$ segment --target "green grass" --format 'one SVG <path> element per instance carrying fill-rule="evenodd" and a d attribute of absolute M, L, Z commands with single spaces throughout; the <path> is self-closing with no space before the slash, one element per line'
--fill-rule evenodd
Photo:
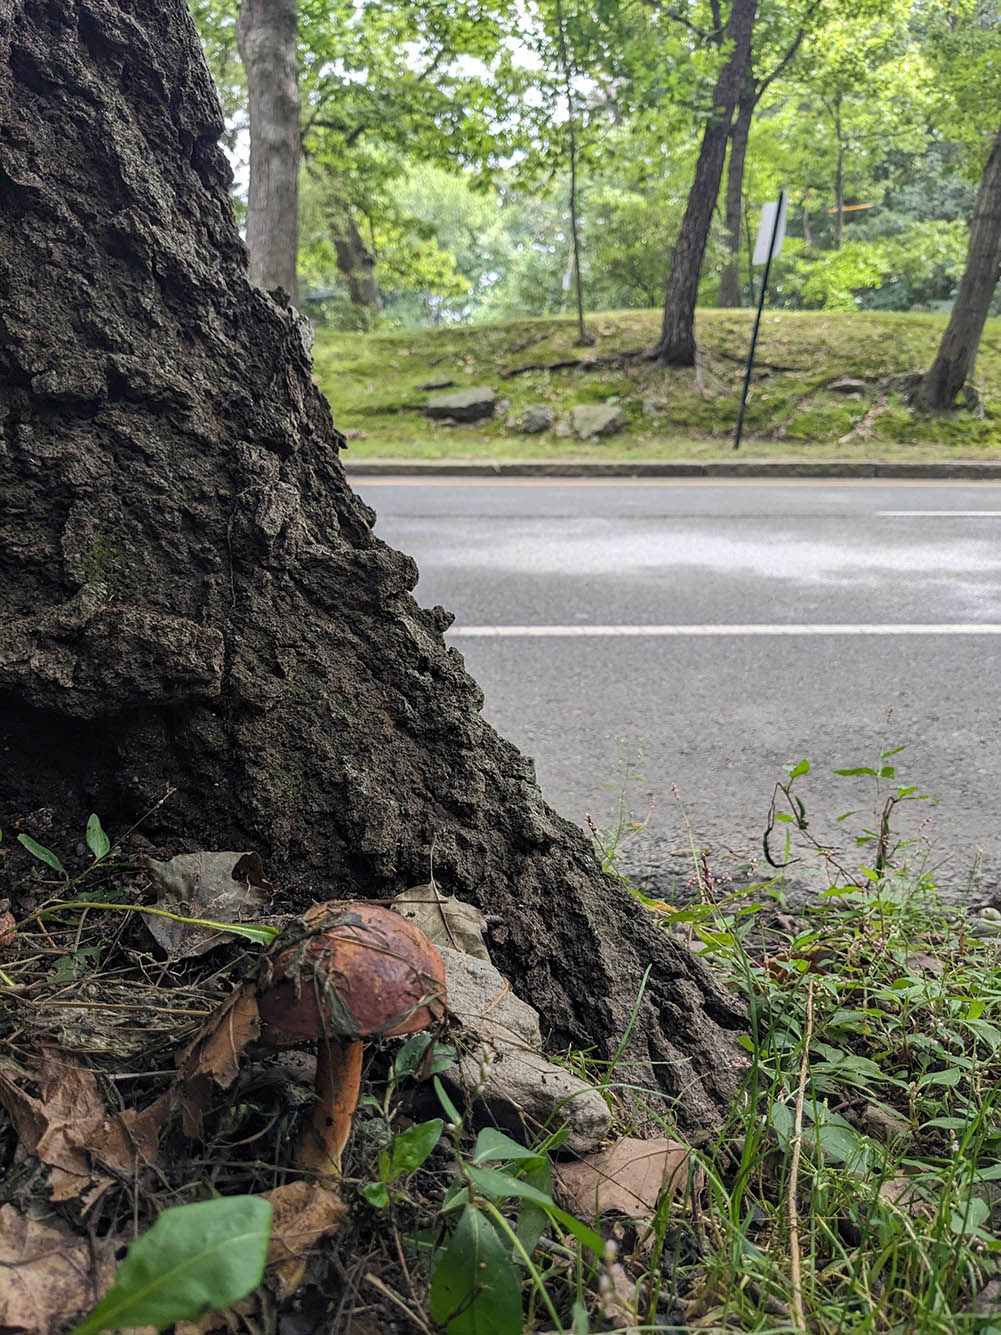
<path fill-rule="evenodd" d="M 576 348 L 574 320 L 564 317 L 398 333 L 356 334 L 317 329 L 314 375 L 330 402 L 337 426 L 351 435 L 348 462 L 382 459 L 470 461 L 729 460 L 753 312 L 705 310 L 697 316 L 700 364 L 697 370 L 668 370 L 638 358 L 613 362 L 624 353 L 650 345 L 658 335 L 659 313 L 652 311 L 607 312 L 589 318 L 596 346 Z M 1001 320 L 988 321 L 974 380 L 984 407 L 941 418 L 912 413 L 887 378 L 924 369 L 933 358 L 944 324 L 944 316 L 917 314 L 836 314 L 765 311 L 741 454 L 749 460 L 890 460 L 991 459 L 1001 457 Z M 547 402 L 559 420 L 576 404 L 611 400 L 622 406 L 628 424 L 617 436 L 589 443 L 547 432 L 534 436 L 517 435 L 506 425 L 506 418 L 530 403 Z M 508 402 L 492 419 L 472 426 L 442 427 L 423 416 L 422 406 L 440 390 L 420 390 L 419 385 L 438 378 L 454 380 L 456 388 L 489 384 Z M 503 379 L 504 369 L 580 356 L 598 358 L 594 369 L 533 370 Z M 825 387 L 843 376 L 866 381 L 861 397 L 848 397 Z"/>

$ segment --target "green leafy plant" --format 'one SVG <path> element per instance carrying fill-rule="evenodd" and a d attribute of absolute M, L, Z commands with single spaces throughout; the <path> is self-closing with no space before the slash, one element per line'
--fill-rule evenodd
<path fill-rule="evenodd" d="M 131 1246 L 107 1295 L 69 1335 L 98 1335 L 102 1332 L 137 1326 L 152 1326 L 161 1331 L 178 1321 L 195 1319 L 209 1312 L 224 1309 L 252 1291 L 261 1282 L 268 1249 L 272 1218 L 272 1205 L 258 1196 L 236 1196 L 165 1209 L 151 1229 Z"/>

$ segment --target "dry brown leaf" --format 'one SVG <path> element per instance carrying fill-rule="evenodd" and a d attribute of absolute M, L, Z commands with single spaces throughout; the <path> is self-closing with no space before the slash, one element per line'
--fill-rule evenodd
<path fill-rule="evenodd" d="M 121 1177 L 131 1177 L 139 1168 L 156 1160 L 159 1133 L 170 1109 L 166 1095 L 145 1111 L 128 1110 L 120 1114 L 107 1111 L 94 1073 L 61 1050 L 45 1046 L 34 1063 L 24 1070 L 11 1066 L 0 1071 L 0 1102 L 9 1114 L 23 1148 L 50 1166 L 49 1189 L 52 1200 L 66 1200 L 82 1195 L 88 1209 L 113 1180 L 95 1167 L 98 1165 Z M 28 1093 L 23 1086 L 30 1081 L 38 1088 L 38 1098 Z"/>
<path fill-rule="evenodd" d="M 262 891 L 268 887 L 258 853 L 227 852 L 182 853 L 165 862 L 150 859 L 150 871 L 158 890 L 157 908 L 186 917 L 211 919 L 222 923 L 259 919 L 267 898 Z M 201 955 L 229 938 L 226 934 L 207 928 L 150 916 L 143 920 L 149 931 L 171 960 Z"/>
<path fill-rule="evenodd" d="M 274 1213 L 267 1262 L 277 1283 L 281 1297 L 285 1297 L 297 1289 L 304 1275 L 309 1251 L 319 1240 L 337 1231 L 348 1213 L 346 1205 L 336 1193 L 315 1183 L 295 1180 L 263 1195 L 272 1203 Z"/>
<path fill-rule="evenodd" d="M 573 1162 L 556 1166 L 557 1179 L 573 1210 L 591 1219 L 610 1211 L 618 1211 L 632 1218 L 648 1219 L 652 1214 L 663 1191 L 679 1198 L 689 1193 L 689 1176 L 692 1175 L 691 1194 L 697 1196 L 702 1187 L 703 1175 L 697 1167 L 692 1172 L 691 1151 L 683 1144 L 662 1138 L 647 1140 L 624 1138 L 603 1151 Z"/>
<path fill-rule="evenodd" d="M 0 1328 L 28 1335 L 57 1335 L 96 1303 L 114 1279 L 115 1268 L 114 1253 L 117 1239 L 95 1240 L 94 1247 L 69 1233 L 55 1216 L 46 1221 L 30 1218 L 8 1204 L 0 1208 Z"/>
<path fill-rule="evenodd" d="M 260 1027 L 256 990 L 248 985 L 232 994 L 207 1023 L 198 1037 L 184 1052 L 178 1054 L 179 1076 L 182 1088 L 182 1115 L 185 1134 L 194 1139 L 200 1135 L 203 1109 L 213 1084 L 225 1089 L 233 1083 L 239 1070 L 239 1058 L 248 1043 L 259 1035 Z"/>

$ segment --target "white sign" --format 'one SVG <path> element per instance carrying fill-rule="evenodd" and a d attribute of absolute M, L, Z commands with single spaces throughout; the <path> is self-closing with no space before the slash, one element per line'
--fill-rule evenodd
<path fill-rule="evenodd" d="M 778 201 L 770 201 L 762 207 L 760 220 L 752 262 L 756 265 L 763 264 L 780 253 L 786 229 L 787 197 L 783 190 Z M 776 213 L 781 205 L 781 210 L 776 228 Z"/>

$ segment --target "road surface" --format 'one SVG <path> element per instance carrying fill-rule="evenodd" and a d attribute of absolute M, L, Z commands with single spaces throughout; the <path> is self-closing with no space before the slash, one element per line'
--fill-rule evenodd
<path fill-rule="evenodd" d="M 377 535 L 418 559 L 418 601 L 447 606 L 457 617 L 449 636 L 485 692 L 484 716 L 534 760 L 549 803 L 571 820 L 615 826 L 619 801 L 648 824 L 623 849 L 628 866 L 662 894 L 678 896 L 691 873 L 689 829 L 717 872 L 743 881 L 764 876 L 761 840 L 774 783 L 789 765 L 808 757 L 812 771 L 797 782 L 818 838 L 843 847 L 852 866 L 874 857 L 854 844 L 880 802 L 871 779 L 834 776 L 835 768 L 894 765 L 897 781 L 935 798 L 898 807 L 897 828 L 914 843 L 896 859 L 931 868 L 948 893 L 983 905 L 1001 894 L 1001 484 L 513 479 L 358 479 L 352 484 L 378 512 Z M 789 875 L 810 874 L 806 858 Z"/>

